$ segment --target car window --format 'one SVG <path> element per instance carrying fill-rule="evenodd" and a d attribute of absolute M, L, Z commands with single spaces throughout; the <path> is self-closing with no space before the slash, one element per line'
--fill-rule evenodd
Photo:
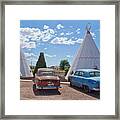
<path fill-rule="evenodd" d="M 82 71 L 76 71 L 74 75 L 79 76 L 83 76 L 84 74 L 84 72 Z"/>
<path fill-rule="evenodd" d="M 90 77 L 99 77 L 100 76 L 100 72 L 96 71 L 92 71 L 94 72 L 89 72 Z"/>
<path fill-rule="evenodd" d="M 79 71 L 78 77 L 79 76 L 84 76 L 84 72 L 83 71 Z"/>
<path fill-rule="evenodd" d="M 79 71 L 77 71 L 73 74 L 76 75 L 78 76 L 79 75 Z"/>

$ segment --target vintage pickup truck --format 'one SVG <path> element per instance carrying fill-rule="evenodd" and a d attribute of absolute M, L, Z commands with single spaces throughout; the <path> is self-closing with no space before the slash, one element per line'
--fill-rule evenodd
<path fill-rule="evenodd" d="M 68 77 L 68 81 L 70 82 L 70 86 L 74 86 L 83 88 L 86 92 L 91 92 L 92 90 L 95 91 L 100 91 L 100 71 L 95 69 L 78 69 L 80 70 L 75 70 L 77 71 L 73 72 L 73 74 Z"/>
<path fill-rule="evenodd" d="M 35 79 L 33 81 L 33 91 L 35 92 L 42 89 L 54 89 L 58 90 L 60 87 L 60 78 L 57 76 L 55 74 L 53 69 L 45 68 L 39 68 L 36 74 L 35 75 Z"/>

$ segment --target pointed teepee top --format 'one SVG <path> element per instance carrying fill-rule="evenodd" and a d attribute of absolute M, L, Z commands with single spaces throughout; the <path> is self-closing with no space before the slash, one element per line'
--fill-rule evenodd
<path fill-rule="evenodd" d="M 91 26 L 91 24 L 89 22 L 86 26 L 87 35 L 88 34 L 90 34 Z"/>

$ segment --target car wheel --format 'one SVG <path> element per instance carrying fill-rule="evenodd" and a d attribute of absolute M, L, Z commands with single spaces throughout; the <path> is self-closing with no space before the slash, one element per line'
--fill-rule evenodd
<path fill-rule="evenodd" d="M 90 93 L 90 90 L 88 86 L 85 85 L 83 86 L 85 93 Z"/>
<path fill-rule="evenodd" d="M 73 86 L 71 80 L 70 83 L 71 88 Z"/>

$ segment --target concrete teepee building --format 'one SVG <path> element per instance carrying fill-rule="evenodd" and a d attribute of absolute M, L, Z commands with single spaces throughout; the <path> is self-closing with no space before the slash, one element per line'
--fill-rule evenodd
<path fill-rule="evenodd" d="M 32 71 L 31 70 L 27 63 L 25 56 L 21 48 L 20 50 L 20 78 L 24 78 L 33 77 Z"/>
<path fill-rule="evenodd" d="M 93 68 L 98 69 L 100 69 L 100 54 L 98 49 L 94 41 L 90 32 L 90 28 L 87 28 L 86 26 L 86 32 L 85 37 L 82 44 L 81 45 L 78 51 L 74 60 L 73 61 L 72 65 L 69 70 L 66 76 L 66 80 L 71 73 L 72 72 L 73 72 L 78 69 L 95 69 Z"/>

